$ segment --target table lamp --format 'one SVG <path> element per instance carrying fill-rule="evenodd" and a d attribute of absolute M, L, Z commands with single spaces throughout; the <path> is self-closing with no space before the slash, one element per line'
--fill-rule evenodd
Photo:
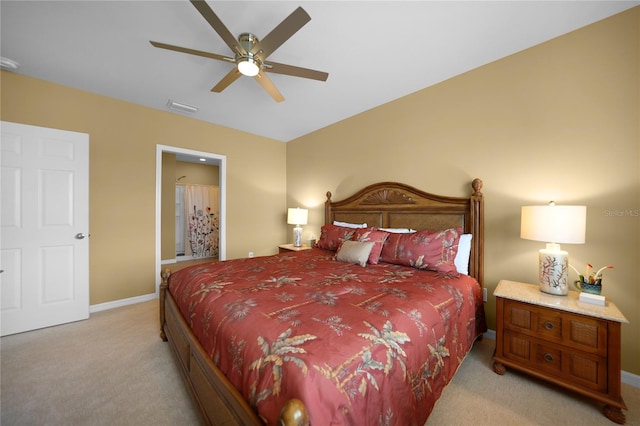
<path fill-rule="evenodd" d="M 299 208 L 288 208 L 287 223 L 295 225 L 293 230 L 294 234 L 294 247 L 302 247 L 302 227 L 299 225 L 306 225 L 308 216 L 308 210 Z"/>
<path fill-rule="evenodd" d="M 546 248 L 539 250 L 539 274 L 540 290 L 546 293 L 558 295 L 568 295 L 568 251 L 561 250 L 560 243 L 573 244 L 583 244 L 585 240 L 586 218 L 586 206 L 557 206 L 554 202 L 550 202 L 547 206 L 523 206 L 521 212 L 521 238 L 530 240 L 547 242 Z"/>

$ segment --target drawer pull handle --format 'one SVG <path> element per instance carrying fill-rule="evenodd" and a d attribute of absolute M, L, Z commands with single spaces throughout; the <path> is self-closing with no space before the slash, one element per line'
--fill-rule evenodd
<path fill-rule="evenodd" d="M 554 324 L 552 322 L 548 321 L 547 320 L 544 324 L 544 327 L 545 329 L 550 331 L 554 329 Z"/>
<path fill-rule="evenodd" d="M 545 353 L 544 356 L 545 361 L 549 362 L 553 362 L 553 356 L 549 353 Z"/>

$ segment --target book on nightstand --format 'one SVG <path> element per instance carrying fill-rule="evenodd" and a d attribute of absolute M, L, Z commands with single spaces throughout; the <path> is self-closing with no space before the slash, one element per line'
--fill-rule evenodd
<path fill-rule="evenodd" d="M 606 300 L 604 296 L 600 295 L 596 295 L 583 292 L 580 292 L 579 299 L 579 300 L 583 302 L 601 306 L 605 306 L 605 302 Z"/>

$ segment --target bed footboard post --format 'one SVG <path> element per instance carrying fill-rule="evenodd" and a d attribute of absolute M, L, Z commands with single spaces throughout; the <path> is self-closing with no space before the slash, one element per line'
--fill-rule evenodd
<path fill-rule="evenodd" d="M 471 184 L 473 191 L 471 198 L 471 214 L 473 218 L 472 228 L 475 236 L 472 240 L 472 252 L 471 259 L 473 259 L 472 270 L 472 274 L 483 288 L 484 286 L 483 280 L 484 276 L 484 200 L 482 191 L 483 181 L 476 177 Z"/>
<path fill-rule="evenodd" d="M 298 399 L 294 398 L 287 401 L 280 413 L 279 426 L 309 426 L 309 420 L 306 408 L 303 402 Z"/>
<path fill-rule="evenodd" d="M 167 267 L 161 270 L 161 278 L 162 280 L 159 291 L 159 309 L 160 331 L 160 336 L 163 341 L 167 341 L 167 337 L 164 331 L 165 319 L 165 305 L 166 293 L 168 290 L 168 279 L 171 274 L 171 269 Z"/>

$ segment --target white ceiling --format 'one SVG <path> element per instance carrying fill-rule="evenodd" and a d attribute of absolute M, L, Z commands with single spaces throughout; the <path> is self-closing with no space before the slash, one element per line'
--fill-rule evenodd
<path fill-rule="evenodd" d="M 208 1 L 210 6 L 234 35 L 249 31 L 262 38 L 300 5 L 307 11 L 312 19 L 268 58 L 273 61 L 329 72 L 329 79 L 323 82 L 276 74 L 268 74 L 286 100 L 277 104 L 252 78 L 242 77 L 220 94 L 209 91 L 231 68 L 233 64 L 151 47 L 150 40 L 231 56 L 231 51 L 195 8 L 187 0 L 153 1 L 17 1 L 1 0 L 1 55 L 20 63 L 18 73 L 165 111 L 168 99 L 200 107 L 194 118 L 283 141 L 288 141 L 349 117 L 638 5 L 639 1 Z"/>

